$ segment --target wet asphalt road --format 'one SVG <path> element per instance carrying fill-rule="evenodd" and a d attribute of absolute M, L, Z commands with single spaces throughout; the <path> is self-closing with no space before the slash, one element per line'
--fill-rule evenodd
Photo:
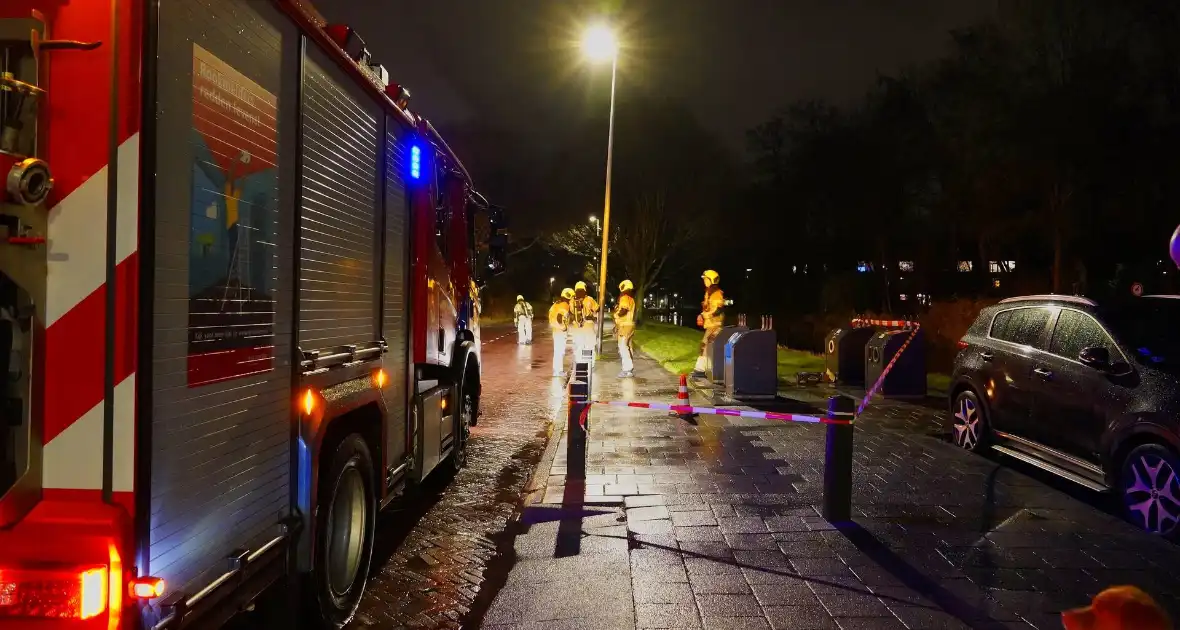
<path fill-rule="evenodd" d="M 517 346 L 515 328 L 496 327 L 483 330 L 483 392 L 479 424 L 472 428 L 467 467 L 453 478 L 438 478 L 382 515 L 374 559 L 375 570 L 354 624 L 354 628 L 459 628 L 464 623 L 496 550 L 498 537 L 503 533 L 513 515 L 546 444 L 550 419 L 564 401 L 564 384 L 551 377 L 551 339 L 541 325 L 537 325 L 533 345 Z"/>
<path fill-rule="evenodd" d="M 483 611 L 471 610 L 483 584 L 497 581 L 488 568 L 548 441 L 550 419 L 564 402 L 564 384 L 551 376 L 551 339 L 542 322 L 537 322 L 534 345 L 517 346 L 514 326 L 485 327 L 482 337 L 483 391 L 479 424 L 471 429 L 467 467 L 454 476 L 440 470 L 418 489 L 396 501 L 380 516 L 371 577 L 357 615 L 349 629 L 442 628 L 471 627 Z M 261 630 L 286 626 L 275 599 L 282 596 L 276 593 L 260 600 L 257 612 L 239 615 L 231 625 L 232 630 Z"/>

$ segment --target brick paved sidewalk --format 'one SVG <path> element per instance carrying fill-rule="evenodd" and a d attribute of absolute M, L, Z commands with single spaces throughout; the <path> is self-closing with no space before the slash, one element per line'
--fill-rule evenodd
<path fill-rule="evenodd" d="M 857 426 L 853 523 L 834 528 L 818 516 L 823 450 L 823 427 L 709 416 L 692 425 L 658 412 L 595 406 L 591 415 L 586 487 L 564 484 L 564 438 L 551 447 L 546 491 L 524 511 L 512 551 L 504 561 L 511 570 L 483 620 L 483 628 L 931 628 L 1060 628 L 1059 610 L 1083 603 L 1102 586 L 1119 583 L 1140 584 L 1176 615 L 1180 582 L 1170 571 L 1180 560 L 1180 548 L 1145 534 L 1081 501 L 987 458 L 961 452 L 938 438 L 935 413 L 912 405 L 886 404 L 872 407 Z M 617 363 L 607 358 L 599 362 L 595 398 L 666 401 L 675 399 L 675 380 L 647 358 L 637 360 L 637 379 L 616 381 Z"/>

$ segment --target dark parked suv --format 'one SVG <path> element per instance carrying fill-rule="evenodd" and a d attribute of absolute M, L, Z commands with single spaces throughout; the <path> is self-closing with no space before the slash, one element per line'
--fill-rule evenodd
<path fill-rule="evenodd" d="M 1150 296 L 1104 305 L 1086 298 L 1055 295 L 1014 297 L 982 310 L 960 343 L 951 380 L 951 435 L 956 445 L 971 451 L 988 447 L 1096 490 L 1112 489 L 1120 494 L 1127 519 L 1148 531 L 1169 535 L 1180 533 L 1180 344 L 1180 296 Z"/>

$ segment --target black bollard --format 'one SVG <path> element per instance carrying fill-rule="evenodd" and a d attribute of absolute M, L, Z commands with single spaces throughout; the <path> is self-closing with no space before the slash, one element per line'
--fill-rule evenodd
<path fill-rule="evenodd" d="M 588 364 L 577 363 L 574 367 L 574 373 L 569 385 L 566 436 L 567 441 L 566 464 L 566 480 L 584 480 L 586 475 L 586 433 L 581 422 L 583 414 L 587 414 L 586 426 L 588 430 L 588 414 L 590 387 L 590 376 Z"/>
<path fill-rule="evenodd" d="M 826 428 L 826 446 L 824 468 L 822 515 L 830 523 L 851 521 L 853 438 L 853 424 L 847 424 L 828 424 Z M 827 418 L 835 420 L 843 420 L 850 421 L 854 418 L 856 401 L 848 396 L 838 395 L 829 398 Z"/>

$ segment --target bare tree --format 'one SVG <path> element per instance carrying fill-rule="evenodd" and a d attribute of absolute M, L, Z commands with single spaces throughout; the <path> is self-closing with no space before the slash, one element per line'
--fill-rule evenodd
<path fill-rule="evenodd" d="M 510 257 L 524 252 L 541 243 L 542 239 L 541 237 L 531 237 L 527 243 L 522 244 L 518 241 L 513 241 L 514 248 L 506 254 Z"/>
<path fill-rule="evenodd" d="M 619 215 L 617 227 L 612 228 L 610 238 L 610 257 L 616 271 L 610 275 L 617 277 L 624 276 L 633 282 L 638 314 L 642 313 L 643 297 L 647 291 L 657 286 L 679 255 L 684 253 L 705 231 L 700 220 L 688 220 L 669 209 L 663 190 L 641 195 Z M 598 256 L 601 248 L 601 237 L 592 225 L 576 225 L 550 238 L 550 246 L 591 260 Z"/>
<path fill-rule="evenodd" d="M 550 235 L 546 239 L 546 245 L 551 248 L 563 251 L 576 256 L 592 259 L 597 257 L 601 249 L 601 235 L 594 226 L 587 224 L 576 224 L 563 231 Z M 617 237 L 617 229 L 614 233 Z M 612 238 L 612 250 L 614 239 Z"/>

